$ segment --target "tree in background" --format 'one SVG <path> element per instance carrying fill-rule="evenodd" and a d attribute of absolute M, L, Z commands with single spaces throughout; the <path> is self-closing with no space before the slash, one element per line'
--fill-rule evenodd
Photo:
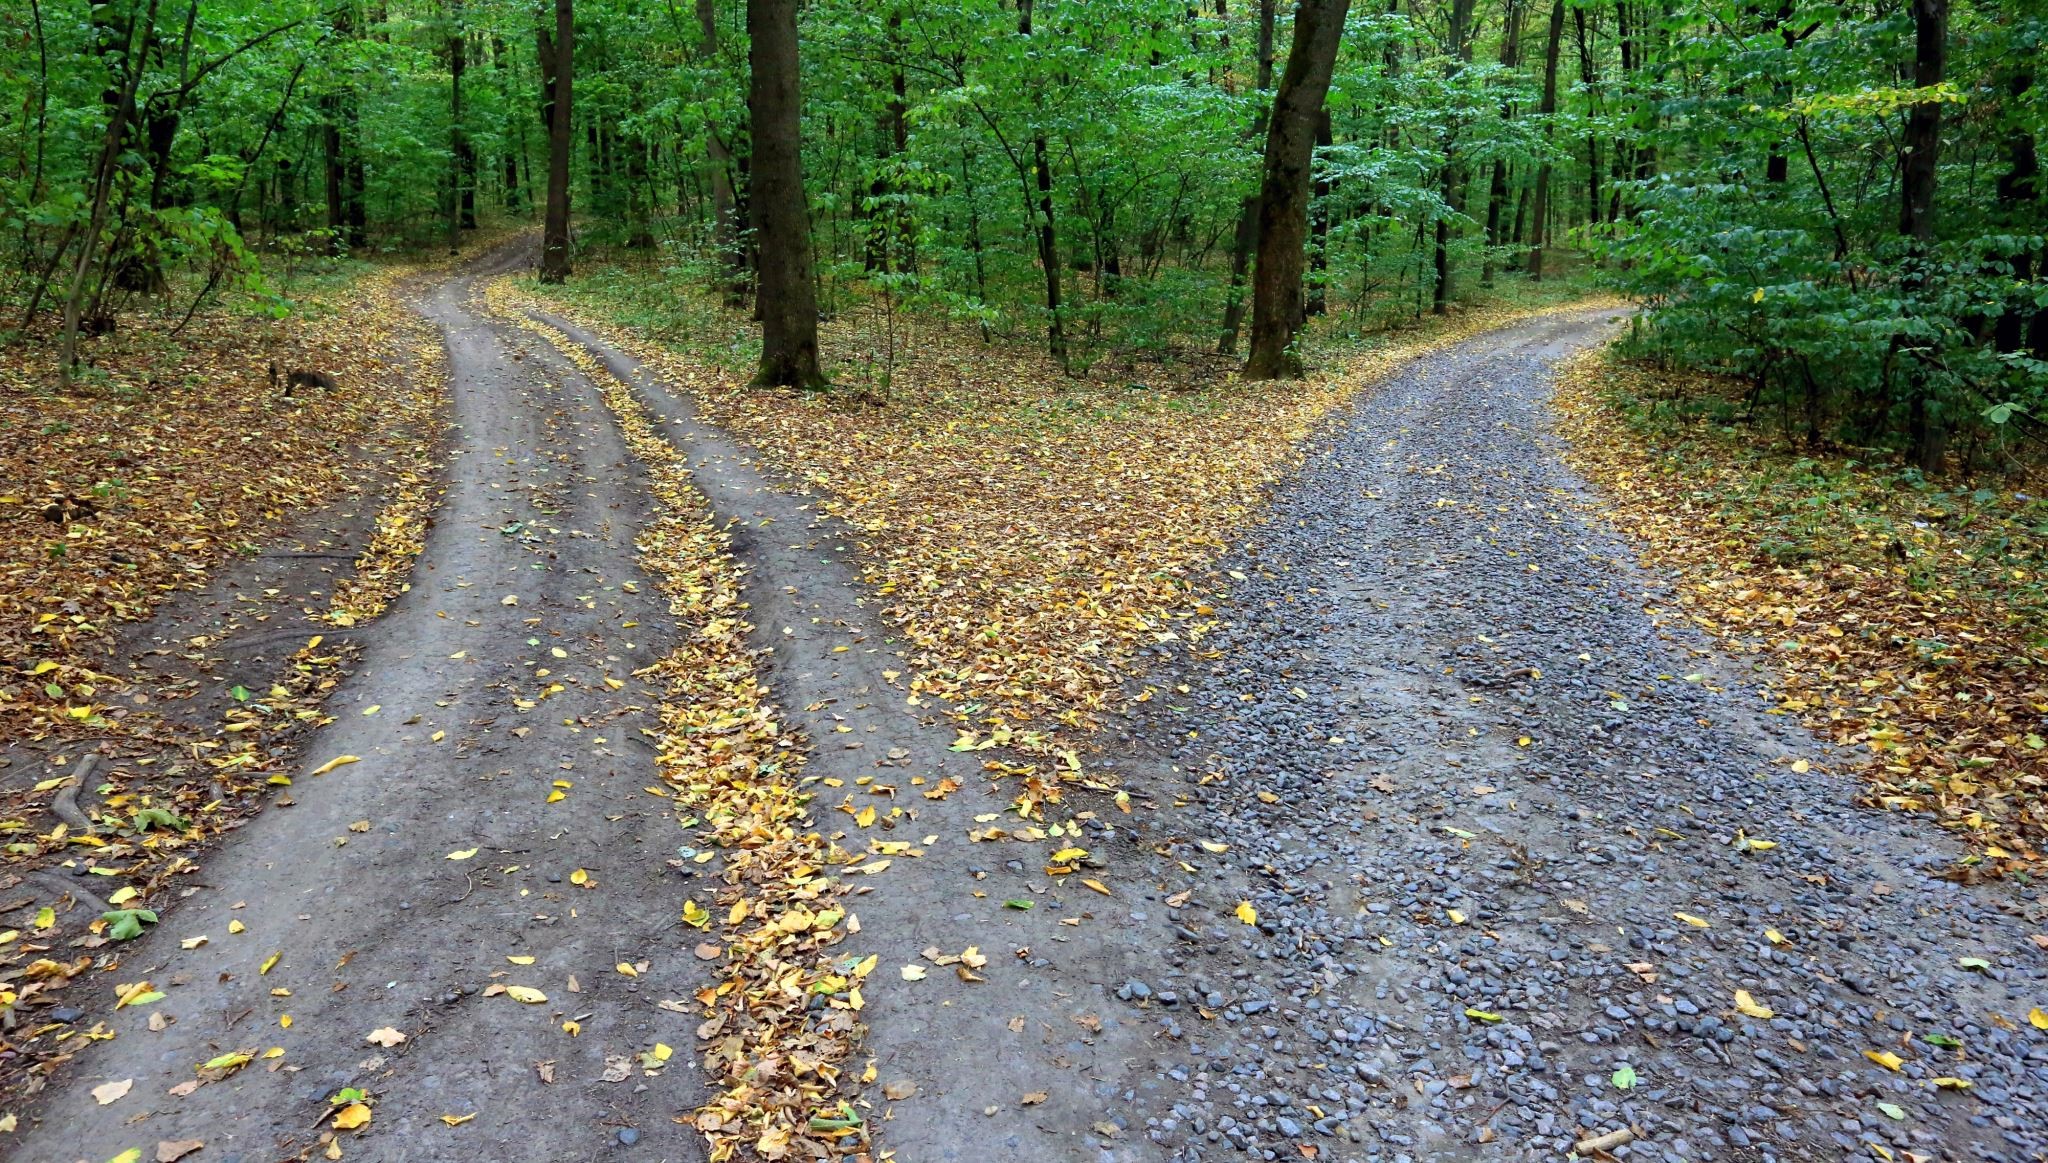
<path fill-rule="evenodd" d="M 751 76 L 748 102 L 754 135 L 751 203 L 759 253 L 759 313 L 762 326 L 762 352 L 754 383 L 758 386 L 792 386 L 809 390 L 828 387 L 819 362 L 817 327 L 818 318 L 809 213 L 802 177 L 798 31 L 795 0 L 747 0 Z"/>
<path fill-rule="evenodd" d="M 1264 177 L 1260 188 L 1251 344 L 1244 372 L 1247 379 L 1294 378 L 1302 373 L 1302 363 L 1292 344 L 1306 317 L 1302 287 L 1307 235 L 1312 154 L 1350 0 L 1298 0 L 1291 47 L 1273 104 L 1265 147 Z"/>
<path fill-rule="evenodd" d="M 544 75 L 551 75 L 552 83 L 548 88 L 548 144 L 549 166 L 540 279 L 548 283 L 562 283 L 569 276 L 570 158 L 573 147 L 572 123 L 574 23 L 573 0 L 554 0 L 555 30 L 550 40 L 543 25 L 539 31 L 540 53 Z"/>

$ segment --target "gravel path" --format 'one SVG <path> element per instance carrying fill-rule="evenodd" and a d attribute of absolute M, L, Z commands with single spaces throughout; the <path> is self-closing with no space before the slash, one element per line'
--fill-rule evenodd
<path fill-rule="evenodd" d="M 1630 1128 L 1636 1141 L 1611 1153 L 1633 1159 L 2041 1159 L 2048 1150 L 2048 1033 L 2029 1025 L 2029 1007 L 2048 1006 L 2041 900 L 2019 883 L 1968 889 L 1938 877 L 1961 852 L 1928 822 L 1853 807 L 1856 786 L 1793 721 L 1767 714 L 1752 674 L 1733 673 L 1666 606 L 1664 584 L 1633 567 L 1626 547 L 1582 512 L 1583 486 L 1561 465 L 1545 425 L 1550 363 L 1603 333 L 1605 314 L 1527 322 L 1424 361 L 1372 394 L 1312 455 L 1255 537 L 1223 567 L 1235 571 L 1219 659 L 1180 676 L 1133 739 L 1179 739 L 1176 751 L 1138 764 L 1130 782 L 1187 801 L 1160 824 L 1181 835 L 1153 871 L 1169 905 L 1181 893 L 1179 937 L 1154 978 L 1125 983 L 1126 1004 L 1155 1012 L 1161 1056 L 1134 1077 L 1147 1148 L 1106 1138 L 1094 1145 L 1109 1158 L 1415 1160 L 1559 1158 L 1580 1140 Z M 1258 912 L 1255 928 L 1230 915 L 1240 892 Z"/>

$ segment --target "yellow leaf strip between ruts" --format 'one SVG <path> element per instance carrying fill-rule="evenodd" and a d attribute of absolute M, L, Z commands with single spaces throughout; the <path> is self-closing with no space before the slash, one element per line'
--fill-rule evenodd
<path fill-rule="evenodd" d="M 846 889 L 825 871 L 849 858 L 826 843 L 808 821 L 809 795 L 799 787 L 803 740 L 780 729 L 768 691 L 756 674 L 741 591 L 742 571 L 681 456 L 657 431 L 639 400 L 578 347 L 561 345 L 609 404 L 661 507 L 638 539 L 643 565 L 658 579 L 678 624 L 678 647 L 640 675 L 663 685 L 662 740 L 656 763 L 682 814 L 702 820 L 704 845 L 723 856 L 716 902 L 684 901 L 682 919 L 696 928 L 720 927 L 727 952 L 717 982 L 696 995 L 705 1016 L 697 1031 L 711 1097 L 693 1116 L 715 1163 L 742 1153 L 773 1160 L 834 1158 L 865 1151 L 869 1130 L 852 1101 L 855 1078 L 842 1070 L 861 1037 L 861 986 L 876 960 L 836 952 L 846 935 L 844 910 L 833 903 Z M 550 340 L 551 336 L 518 312 L 519 293 L 502 280 L 487 288 L 487 299 L 501 316 Z M 815 995 L 826 999 L 819 1010 L 807 1006 Z"/>

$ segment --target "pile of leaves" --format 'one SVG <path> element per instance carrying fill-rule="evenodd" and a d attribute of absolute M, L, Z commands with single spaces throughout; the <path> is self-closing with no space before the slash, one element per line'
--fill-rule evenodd
<path fill-rule="evenodd" d="M 643 565 L 657 578 L 677 622 L 678 647 L 639 675 L 658 681 L 664 690 L 657 767 L 684 826 L 700 830 L 693 863 L 719 862 L 715 900 L 684 900 L 680 919 L 706 934 L 698 954 L 719 963 L 718 980 L 695 996 L 705 1015 L 697 1030 L 711 1098 L 692 1116 L 716 1163 L 740 1154 L 769 1159 L 834 1159 L 865 1152 L 869 1134 L 845 1069 L 861 1038 L 862 985 L 878 957 L 845 954 L 839 947 L 859 923 L 839 902 L 847 886 L 828 871 L 853 859 L 822 838 L 810 818 L 811 795 L 801 784 L 804 739 L 783 729 L 755 665 L 741 588 L 744 574 L 681 454 L 663 438 L 638 398 L 579 347 L 559 345 L 603 395 L 632 453 L 646 469 L 659 510 L 637 539 Z M 524 298 L 501 279 L 486 290 L 499 318 L 550 337 L 520 311 Z"/>
<path fill-rule="evenodd" d="M 393 293 L 410 269 L 390 266 L 371 274 L 310 315 L 276 323 L 222 312 L 171 338 L 162 320 L 144 320 L 83 345 L 89 371 L 67 392 L 58 392 L 54 345 L 32 342 L 0 367 L 0 479 L 12 483 L 0 504 L 0 654 L 43 669 L 0 679 L 0 722 L 23 732 L 42 732 L 121 717 L 105 705 L 106 663 L 119 625 L 148 619 L 165 593 L 198 586 L 228 556 L 249 553 L 296 511 L 363 490 L 389 473 L 430 475 L 430 450 L 414 435 L 429 428 L 439 397 L 438 384 L 408 381 L 395 353 L 415 348 L 424 333 Z M 340 380 L 333 392 L 304 387 L 285 400 L 268 380 L 269 363 L 328 372 Z M 417 354 L 437 361 L 438 349 Z"/>
<path fill-rule="evenodd" d="M 1862 754 L 1872 803 L 1929 814 L 1972 838 L 1980 850 L 1966 863 L 1983 871 L 2009 871 L 2040 863 L 2048 832 L 2048 503 L 2020 491 L 1943 485 L 1886 462 L 1839 453 L 1805 455 L 1758 436 L 1733 403 L 1743 386 L 1726 379 L 1656 372 L 1595 351 L 1570 360 L 1560 376 L 1557 402 L 1572 464 L 1601 487 L 1607 515 L 1638 541 L 1646 564 L 1677 574 L 1677 599 L 1686 617 L 1733 648 L 1766 659 L 1780 711 Z"/>
<path fill-rule="evenodd" d="M 712 359 L 591 318 L 610 304 L 575 284 L 545 290 L 553 307 L 626 349 L 694 396 L 705 418 L 746 441 L 859 534 L 859 568 L 912 645 L 913 691 L 946 701 L 973 746 L 993 741 L 1037 753 L 1058 755 L 1130 699 L 1151 697 L 1133 683 L 1141 650 L 1201 650 L 1213 619 L 1206 566 L 1257 515 L 1268 489 L 1299 460 L 1298 444 L 1338 406 L 1409 359 L 1531 312 L 1518 306 L 1473 310 L 1352 345 L 1327 373 L 1305 382 L 1244 383 L 1220 368 L 1150 365 L 1145 372 L 1072 379 L 1040 352 L 982 342 L 970 329 L 925 325 L 896 356 L 884 386 L 854 383 L 885 341 L 867 317 L 849 312 L 820 336 L 829 372 L 846 382 L 839 391 L 812 395 L 750 388 L 745 361 Z"/>

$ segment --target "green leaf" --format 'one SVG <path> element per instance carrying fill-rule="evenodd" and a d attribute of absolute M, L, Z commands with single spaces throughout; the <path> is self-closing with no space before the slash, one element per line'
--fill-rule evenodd
<path fill-rule="evenodd" d="M 1624 1090 L 1632 1089 L 1637 1084 L 1637 1075 L 1632 1065 L 1624 1063 L 1611 1076 L 1612 1085 L 1617 1089 Z"/>
<path fill-rule="evenodd" d="M 1876 1103 L 1879 1110 L 1893 1120 L 1905 1120 L 1906 1113 L 1900 1106 L 1887 1102 Z"/>
<path fill-rule="evenodd" d="M 142 935 L 144 923 L 151 924 L 157 923 L 158 915 L 155 911 L 147 909 L 115 909 L 102 914 L 100 919 L 109 923 L 108 935 L 114 940 L 128 940 Z"/>
<path fill-rule="evenodd" d="M 1009 899 L 1004 901 L 1004 906 L 1008 908 L 1027 911 L 1034 907 L 1035 902 L 1024 899 Z"/>

